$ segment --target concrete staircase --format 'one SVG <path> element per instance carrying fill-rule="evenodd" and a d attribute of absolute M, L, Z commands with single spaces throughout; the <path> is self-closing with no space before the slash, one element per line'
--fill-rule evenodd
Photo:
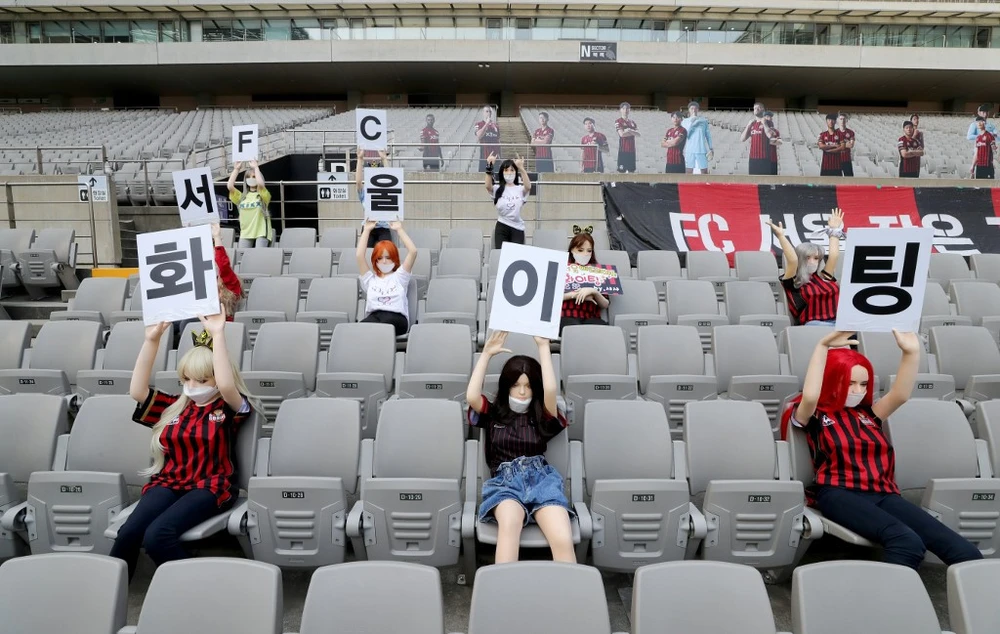
<path fill-rule="evenodd" d="M 519 153 L 522 158 L 531 159 L 530 140 L 530 134 L 526 129 L 520 117 L 497 117 L 497 123 L 499 128 L 501 143 L 505 145 L 508 144 L 523 144 L 523 147 L 504 147 L 502 150 L 502 159 L 513 158 Z"/>

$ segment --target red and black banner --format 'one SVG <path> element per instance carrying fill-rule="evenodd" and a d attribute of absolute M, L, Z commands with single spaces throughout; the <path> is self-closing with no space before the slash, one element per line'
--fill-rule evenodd
<path fill-rule="evenodd" d="M 1000 253 L 1000 189 L 982 188 L 890 187 L 871 185 L 818 186 L 691 183 L 660 184 L 616 182 L 602 184 L 607 224 L 613 248 L 627 250 L 633 257 L 640 250 L 669 250 L 676 251 L 715 250 L 727 252 L 770 249 L 777 254 L 781 250 L 765 222 L 783 223 L 786 235 L 794 245 L 806 240 L 826 244 L 825 228 L 832 208 L 841 207 L 847 231 L 854 227 L 932 227 L 934 231 L 934 251 L 969 255 L 979 253 Z"/>

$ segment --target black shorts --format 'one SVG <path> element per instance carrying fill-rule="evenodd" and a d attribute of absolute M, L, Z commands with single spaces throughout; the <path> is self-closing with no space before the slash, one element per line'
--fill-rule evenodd
<path fill-rule="evenodd" d="M 428 157 L 423 159 L 423 167 L 424 171 L 437 171 L 441 169 L 441 157 Z"/>
<path fill-rule="evenodd" d="M 665 166 L 665 173 L 685 173 L 685 165 L 682 163 L 677 164 L 673 164 L 667 163 Z"/>
<path fill-rule="evenodd" d="M 751 175 L 769 175 L 772 173 L 771 168 L 771 163 L 769 159 L 758 159 L 750 158 L 748 165 L 748 173 Z"/>
<path fill-rule="evenodd" d="M 770 174 L 773 175 L 778 175 L 778 162 L 769 160 L 770 168 Z"/>
<path fill-rule="evenodd" d="M 853 165 L 850 161 L 846 161 L 841 164 L 840 175 L 850 177 L 854 177 Z"/>
<path fill-rule="evenodd" d="M 975 166 L 975 172 L 974 179 L 995 179 L 995 170 L 993 165 L 988 166 Z"/>
<path fill-rule="evenodd" d="M 596 168 L 585 168 L 583 169 L 583 173 L 604 173 L 603 166 L 604 165 L 600 165 Z"/>
<path fill-rule="evenodd" d="M 636 156 L 634 152 L 625 152 L 620 150 L 618 156 L 618 172 L 623 173 L 630 172 L 634 173 L 636 170 Z"/>
<path fill-rule="evenodd" d="M 535 158 L 535 165 L 536 173 L 549 173 L 554 172 L 554 165 L 552 157 L 544 158 Z"/>
<path fill-rule="evenodd" d="M 841 168 L 823 168 L 820 172 L 820 176 L 841 176 L 842 172 Z"/>

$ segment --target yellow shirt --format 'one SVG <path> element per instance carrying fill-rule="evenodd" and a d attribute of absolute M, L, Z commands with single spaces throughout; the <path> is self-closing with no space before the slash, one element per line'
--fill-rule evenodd
<path fill-rule="evenodd" d="M 230 191 L 230 200 L 239 207 L 240 238 L 252 240 L 263 237 L 273 242 L 273 229 L 266 211 L 272 196 L 266 188 L 258 188 L 258 191 L 248 191 L 245 196 L 238 190 Z"/>

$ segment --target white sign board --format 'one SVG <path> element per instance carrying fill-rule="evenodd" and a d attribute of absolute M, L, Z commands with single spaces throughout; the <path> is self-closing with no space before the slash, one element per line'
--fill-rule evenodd
<path fill-rule="evenodd" d="M 365 217 L 372 220 L 383 221 L 404 220 L 404 170 L 400 168 L 373 168 L 365 167 L 364 172 L 364 203 Z"/>
<path fill-rule="evenodd" d="M 78 175 L 79 197 L 79 202 L 108 202 L 109 198 L 108 179 L 106 175 Z"/>
<path fill-rule="evenodd" d="M 836 330 L 884 332 L 896 329 L 902 332 L 918 332 L 927 280 L 933 235 L 932 228 L 856 228 L 850 230 L 844 261 L 836 323 Z"/>
<path fill-rule="evenodd" d="M 258 124 L 250 124 L 246 125 L 233 126 L 232 131 L 232 158 L 233 162 L 255 160 L 258 158 L 259 145 L 259 128 Z"/>
<path fill-rule="evenodd" d="M 172 177 L 182 225 L 187 226 L 220 222 L 210 167 L 203 167 L 186 170 L 173 172 Z"/>
<path fill-rule="evenodd" d="M 356 142 L 364 150 L 387 150 L 387 112 L 383 110 L 360 109 L 356 110 Z"/>
<path fill-rule="evenodd" d="M 506 243 L 501 252 L 489 319 L 489 328 L 554 339 L 558 339 L 567 264 L 566 252 L 510 243 Z"/>
<path fill-rule="evenodd" d="M 165 321 L 175 321 L 220 313 L 220 307 L 214 260 L 214 251 L 211 228 L 205 225 L 172 230 L 138 234 L 137 242 L 143 318 L 144 324 L 150 325 Z"/>
<path fill-rule="evenodd" d="M 346 172 L 317 172 L 317 178 L 318 183 L 317 190 L 317 198 L 320 202 L 329 201 L 346 201 L 350 199 Z"/>

